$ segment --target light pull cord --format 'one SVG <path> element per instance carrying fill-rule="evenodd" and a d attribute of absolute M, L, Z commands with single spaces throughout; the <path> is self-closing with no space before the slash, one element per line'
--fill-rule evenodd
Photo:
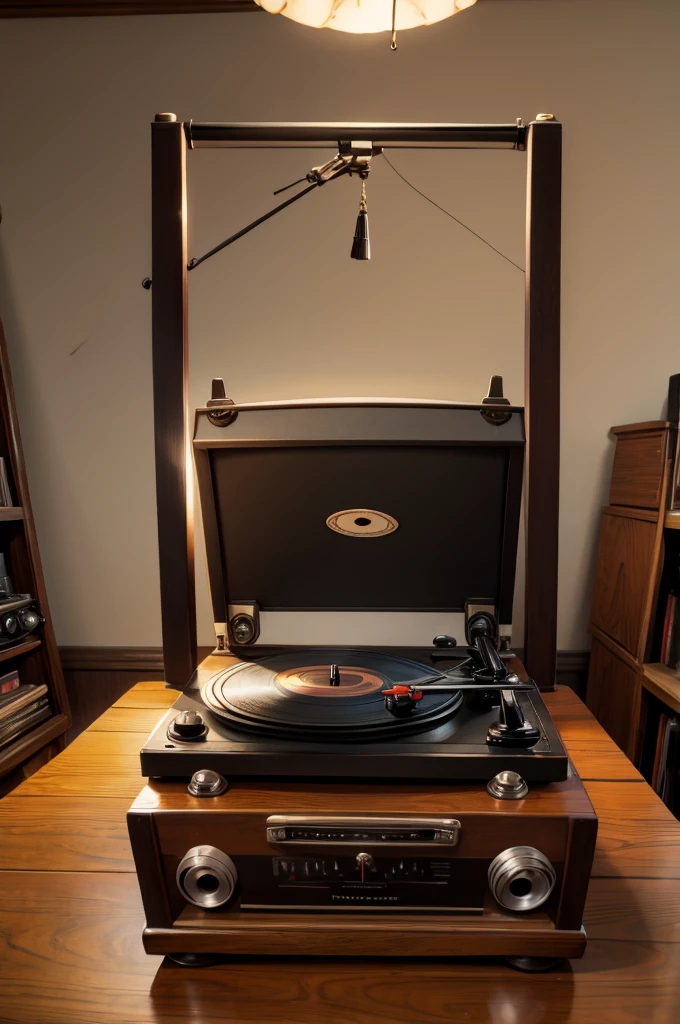
<path fill-rule="evenodd" d="M 397 0 L 393 0 L 392 9 L 392 29 L 391 42 L 390 47 L 392 51 L 397 51 L 396 24 L 396 10 Z"/>

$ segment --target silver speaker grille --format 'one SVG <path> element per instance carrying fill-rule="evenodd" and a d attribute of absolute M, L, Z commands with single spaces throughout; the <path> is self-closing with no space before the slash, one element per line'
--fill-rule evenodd
<path fill-rule="evenodd" d="M 490 888 L 495 900 L 506 909 L 519 912 L 533 910 L 541 906 L 549 897 L 554 887 L 556 879 L 556 872 L 549 860 L 537 849 L 525 845 L 506 849 L 493 860 L 488 871 L 488 879 Z"/>
<path fill-rule="evenodd" d="M 191 903 L 200 907 L 210 909 L 222 906 L 230 900 L 234 892 L 238 877 L 236 868 L 231 858 L 215 847 L 209 846 L 197 846 L 189 850 L 182 859 L 177 869 L 176 878 L 177 884 L 183 896 Z"/>

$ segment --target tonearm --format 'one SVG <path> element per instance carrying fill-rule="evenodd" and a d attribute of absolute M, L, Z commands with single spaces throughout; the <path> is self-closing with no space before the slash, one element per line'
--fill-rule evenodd
<path fill-rule="evenodd" d="M 385 699 L 386 710 L 397 717 L 409 716 L 427 693 L 474 693 L 500 704 L 500 718 L 489 726 L 486 743 L 494 745 L 526 747 L 535 745 L 540 738 L 540 730 L 527 724 L 516 696 L 517 691 L 534 691 L 534 682 L 523 683 L 515 672 L 509 671 L 497 648 L 497 628 L 494 617 L 487 612 L 479 611 L 467 623 L 468 657 L 463 666 L 458 666 L 458 671 L 465 667 L 474 682 L 464 683 L 450 678 L 450 674 L 446 672 L 424 678 L 411 684 L 399 684 L 381 692 Z"/>

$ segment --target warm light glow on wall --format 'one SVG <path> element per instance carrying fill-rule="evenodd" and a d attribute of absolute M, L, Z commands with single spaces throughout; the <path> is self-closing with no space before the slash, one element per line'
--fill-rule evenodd
<path fill-rule="evenodd" d="M 351 33 L 373 33 L 392 30 L 393 0 L 255 0 L 259 5 L 270 13 L 281 14 L 302 24 L 318 28 L 328 28 Z M 396 0 L 395 30 L 404 30 L 432 24 L 449 17 L 461 10 L 472 6 L 477 0 Z"/>

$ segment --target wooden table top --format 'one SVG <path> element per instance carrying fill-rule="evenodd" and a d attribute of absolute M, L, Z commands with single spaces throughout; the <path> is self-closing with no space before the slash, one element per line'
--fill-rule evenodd
<path fill-rule="evenodd" d="M 0 803 L 0 1024 L 268 1024 L 610 1024 L 676 1024 L 680 1019 L 680 826 L 571 690 L 562 688 L 544 697 L 570 755 L 585 784 L 599 818 L 599 839 L 584 922 L 589 940 L 586 956 L 555 973 L 524 975 L 501 962 L 477 960 L 402 962 L 397 959 L 371 960 L 247 959 L 206 969 L 183 968 L 143 952 L 141 940 L 144 918 L 125 827 L 125 813 L 142 785 L 137 756 L 143 741 L 176 694 L 159 683 L 141 683 L 133 688 L 64 751 Z"/>

